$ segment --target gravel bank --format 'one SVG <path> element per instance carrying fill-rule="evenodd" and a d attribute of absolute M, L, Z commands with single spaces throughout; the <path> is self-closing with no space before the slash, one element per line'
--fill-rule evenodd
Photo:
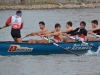
<path fill-rule="evenodd" d="M 64 9 L 77 8 L 99 8 L 100 6 L 100 4 L 81 4 L 83 5 L 70 4 L 64 5 L 60 4 L 56 5 L 52 4 L 46 4 L 42 5 L 33 5 L 29 6 L 31 5 L 27 5 L 21 6 L 22 5 L 14 6 L 0 6 L 0 9 L 3 10 L 18 10 L 19 9 L 24 10 L 28 10 L 41 9 Z"/>

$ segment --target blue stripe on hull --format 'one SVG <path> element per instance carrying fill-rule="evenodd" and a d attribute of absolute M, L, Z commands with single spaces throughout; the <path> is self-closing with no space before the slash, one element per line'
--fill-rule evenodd
<path fill-rule="evenodd" d="M 0 55 L 36 55 L 51 54 L 56 54 L 69 53 L 67 50 L 64 50 L 52 44 L 32 44 L 22 43 L 18 43 L 4 42 L 0 42 Z M 75 43 L 60 43 L 58 44 L 62 46 L 67 49 L 69 49 L 67 48 L 71 49 L 71 51 L 78 53 L 88 52 L 86 51 L 90 49 L 92 49 L 90 50 L 96 51 L 97 49 L 93 47 L 88 46 L 78 42 L 73 42 Z M 98 42 L 94 41 L 96 42 L 89 42 L 87 43 L 92 44 L 96 46 L 100 46 L 99 45 L 100 42 Z"/>

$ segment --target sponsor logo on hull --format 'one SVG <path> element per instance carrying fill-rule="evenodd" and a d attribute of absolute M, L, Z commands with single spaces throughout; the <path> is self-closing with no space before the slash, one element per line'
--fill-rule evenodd
<path fill-rule="evenodd" d="M 11 45 L 8 51 L 9 52 L 30 52 L 34 49 L 32 48 L 24 47 L 20 47 L 20 45 Z"/>
<path fill-rule="evenodd" d="M 91 46 L 84 44 L 75 44 L 71 47 L 67 47 L 64 49 L 70 50 L 68 49 L 73 50 L 91 50 L 92 46 Z M 94 45 L 92 43 L 89 45 Z"/>

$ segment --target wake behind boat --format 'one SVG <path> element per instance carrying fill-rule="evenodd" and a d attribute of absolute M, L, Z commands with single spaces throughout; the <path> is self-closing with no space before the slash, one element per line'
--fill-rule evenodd
<path fill-rule="evenodd" d="M 76 53 L 85 53 L 89 51 L 87 50 L 90 50 L 94 52 L 98 51 L 97 50 L 97 48 L 95 48 L 92 46 L 90 46 L 86 44 L 84 44 L 80 42 L 72 42 L 66 43 L 68 42 L 64 43 L 59 43 L 57 44 L 65 48 L 67 50 L 62 49 L 56 46 L 51 43 L 45 44 L 40 44 L 36 43 L 34 44 L 24 43 L 26 42 L 22 43 L 18 43 L 7 41 L 9 42 L 0 42 L 0 55 L 40 55 L 55 54 L 66 54 L 70 52 L 66 51 L 69 50 Z M 86 42 L 90 44 L 98 47 L 100 45 L 100 41 L 93 41 L 89 42 Z"/>

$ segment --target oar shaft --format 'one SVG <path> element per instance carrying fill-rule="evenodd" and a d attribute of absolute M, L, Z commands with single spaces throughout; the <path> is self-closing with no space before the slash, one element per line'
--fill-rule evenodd
<path fill-rule="evenodd" d="M 68 51 L 69 52 L 78 56 L 79 56 L 79 55 L 75 53 L 68 49 L 66 49 L 63 47 L 55 43 L 52 43 L 55 45 L 63 49 Z"/>
<path fill-rule="evenodd" d="M 66 49 L 55 42 L 53 42 L 54 45 L 58 47 L 68 51 L 69 52 L 78 56 L 79 56 L 79 55 L 75 53 L 68 49 Z M 48 39 L 44 37 L 44 39 L 48 40 L 50 39 Z M 51 41 L 52 41 L 52 40 L 51 39 Z"/>
<path fill-rule="evenodd" d="M 27 37 L 27 36 L 23 37 L 21 38 L 23 39 Z"/>
<path fill-rule="evenodd" d="M 10 26 L 9 24 L 8 26 L 4 26 L 0 27 L 0 29 L 2 29 Z"/>
<path fill-rule="evenodd" d="M 4 27 L 0 27 L 0 29 L 2 29 L 8 26 L 2 26 Z"/>

